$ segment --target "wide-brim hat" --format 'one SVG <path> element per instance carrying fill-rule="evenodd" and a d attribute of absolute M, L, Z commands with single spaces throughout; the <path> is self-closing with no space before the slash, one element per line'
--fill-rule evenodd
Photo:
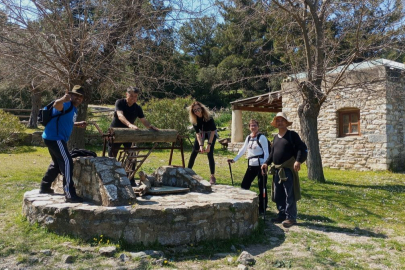
<path fill-rule="evenodd" d="M 71 94 L 75 94 L 78 95 L 83 96 L 85 95 L 85 91 L 83 87 L 79 85 L 75 85 L 72 89 L 72 90 L 67 93 Z"/>
<path fill-rule="evenodd" d="M 293 122 L 290 122 L 287 117 L 285 113 L 283 112 L 279 112 L 279 114 L 278 112 L 271 123 L 272 126 L 277 128 L 276 122 L 276 118 L 279 117 L 280 117 L 284 118 L 287 122 L 287 127 L 292 125 Z"/>

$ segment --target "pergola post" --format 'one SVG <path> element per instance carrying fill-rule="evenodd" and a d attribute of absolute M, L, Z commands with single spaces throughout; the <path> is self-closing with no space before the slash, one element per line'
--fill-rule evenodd
<path fill-rule="evenodd" d="M 233 143 L 242 142 L 244 141 L 243 136 L 243 128 L 242 115 L 242 111 L 240 110 L 232 110 L 232 118 L 231 137 L 231 142 Z"/>

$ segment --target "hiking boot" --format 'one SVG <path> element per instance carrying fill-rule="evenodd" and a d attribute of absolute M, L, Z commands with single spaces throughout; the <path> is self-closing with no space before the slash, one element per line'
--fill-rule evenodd
<path fill-rule="evenodd" d="M 83 198 L 80 197 L 76 195 L 73 196 L 69 197 L 71 198 L 65 197 L 65 202 L 70 203 L 81 203 L 83 202 Z"/>
<path fill-rule="evenodd" d="M 40 194 L 54 194 L 54 190 L 51 188 L 43 188 L 41 187 L 39 191 Z"/>
<path fill-rule="evenodd" d="M 285 218 L 283 218 L 278 216 L 276 218 L 272 218 L 271 221 L 273 223 L 274 223 L 278 224 L 283 222 L 284 220 L 285 222 Z"/>
<path fill-rule="evenodd" d="M 210 183 L 211 185 L 215 185 L 216 183 L 216 178 L 213 176 L 211 176 L 210 179 Z"/>
<path fill-rule="evenodd" d="M 288 228 L 289 228 L 295 224 L 296 224 L 296 220 L 287 219 L 282 222 L 283 227 Z"/>

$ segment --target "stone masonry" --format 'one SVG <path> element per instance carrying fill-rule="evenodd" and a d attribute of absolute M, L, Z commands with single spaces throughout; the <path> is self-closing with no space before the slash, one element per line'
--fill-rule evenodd
<path fill-rule="evenodd" d="M 211 187 L 209 183 L 190 169 L 168 166 L 160 167 L 154 174 L 158 181 L 174 186 L 188 187 L 192 192 L 184 194 L 168 195 L 148 195 L 135 199 L 135 195 L 121 163 L 112 158 L 100 157 L 79 157 L 74 159 L 74 173 L 73 178 L 78 194 L 85 198 L 84 203 L 65 203 L 63 193 L 61 176 L 52 187 L 60 194 L 39 194 L 39 189 L 24 193 L 23 212 L 30 223 L 36 223 L 59 234 L 67 234 L 86 240 L 90 240 L 101 235 L 106 239 L 121 240 L 131 244 L 150 244 L 158 242 L 163 245 L 180 245 L 194 243 L 207 240 L 238 238 L 250 235 L 258 227 L 258 198 L 255 192 L 229 186 L 218 185 Z"/>
<path fill-rule="evenodd" d="M 74 161 L 73 179 L 76 189 L 78 195 L 84 198 L 85 201 L 91 202 L 97 205 L 110 206 L 119 206 L 133 204 L 136 200 L 136 196 L 126 175 L 126 173 L 120 162 L 117 162 L 114 158 L 102 157 L 78 157 L 73 159 Z M 59 193 L 63 193 L 63 184 L 62 176 L 59 176 L 57 180 L 53 182 L 52 188 Z"/>
<path fill-rule="evenodd" d="M 344 169 L 353 169 L 362 171 L 371 170 L 405 170 L 405 150 L 404 146 L 405 134 L 405 85 L 403 77 L 395 76 L 393 69 L 382 65 L 376 65 L 366 68 L 352 71 L 348 71 L 347 75 L 334 91 L 330 93 L 327 100 L 322 106 L 318 121 L 318 130 L 322 160 L 325 167 Z M 284 82 L 282 86 L 283 110 L 293 123 L 291 129 L 300 131 L 298 112 L 298 107 L 301 102 L 301 97 L 296 90 L 295 82 Z M 346 108 L 356 108 L 360 110 L 360 136 L 339 137 L 338 111 Z M 328 81 L 332 80 L 334 75 L 329 75 Z"/>
<path fill-rule="evenodd" d="M 217 185 L 212 187 L 212 193 L 203 193 L 191 192 L 183 194 L 159 196 L 153 195 L 148 195 L 137 199 L 137 202 L 132 205 L 109 207 L 93 205 L 88 203 L 64 203 L 64 195 L 39 194 L 38 189 L 24 193 L 23 213 L 31 224 L 36 223 L 58 234 L 68 234 L 88 241 L 103 234 L 104 239 L 123 240 L 130 244 L 151 244 L 156 243 L 173 246 L 194 243 L 209 240 L 217 240 L 244 237 L 248 236 L 258 227 L 258 197 L 255 192 L 224 185 Z"/>
<path fill-rule="evenodd" d="M 163 183 L 163 185 L 177 187 L 181 187 L 188 188 L 192 191 L 206 193 L 212 192 L 211 184 L 200 176 L 195 173 L 192 169 L 179 167 L 169 166 L 163 166 L 158 168 L 153 175 L 158 181 Z"/>

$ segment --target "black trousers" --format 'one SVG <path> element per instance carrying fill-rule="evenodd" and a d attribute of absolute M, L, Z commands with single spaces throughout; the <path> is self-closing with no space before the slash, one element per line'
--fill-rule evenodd
<path fill-rule="evenodd" d="M 207 153 L 208 160 L 209 162 L 210 172 L 211 174 L 215 174 L 215 164 L 213 152 L 214 152 L 215 144 L 216 140 L 216 136 L 215 135 L 210 148 L 210 152 Z M 196 158 L 199 152 L 199 147 L 200 149 L 199 143 L 197 139 L 195 139 L 195 140 L 192 153 L 191 154 L 188 165 L 188 168 L 192 169 L 193 166 Z"/>
<path fill-rule="evenodd" d="M 67 143 L 63 141 L 59 140 L 58 141 L 44 140 L 45 145 L 47 146 L 50 154 L 53 161 L 49 166 L 47 171 L 44 176 L 41 182 L 41 189 L 46 189 L 50 188 L 52 183 L 60 173 L 63 175 L 63 185 L 66 197 L 71 198 L 72 196 L 76 196 L 76 192 L 72 178 L 73 174 L 73 161 L 71 156 L 68 150 Z"/>
<path fill-rule="evenodd" d="M 120 149 L 121 145 L 124 145 L 125 148 L 130 148 L 132 144 L 131 142 L 127 143 L 118 143 L 108 144 L 108 156 L 111 157 L 117 157 L 118 151 L 119 153 L 119 147 Z"/>
<path fill-rule="evenodd" d="M 267 184 L 265 178 L 268 178 L 261 174 L 261 166 L 248 166 L 243 179 L 242 181 L 241 188 L 248 190 L 249 190 L 253 181 L 257 176 L 258 178 L 259 194 L 259 210 L 260 212 L 265 211 L 266 208 L 267 210 L 268 201 L 267 188 Z M 263 196 L 265 193 L 264 202 L 263 200 Z M 265 207 L 264 208 L 263 203 L 265 203 Z M 264 191 L 263 193 L 263 189 L 264 187 Z"/>
<path fill-rule="evenodd" d="M 276 204 L 278 211 L 278 217 L 287 219 L 296 220 L 297 216 L 297 204 L 295 198 L 294 192 L 293 177 L 293 173 L 289 168 L 284 168 L 285 174 L 288 180 L 280 182 L 278 174 L 278 169 L 273 177 L 273 183 L 275 199 Z"/>

